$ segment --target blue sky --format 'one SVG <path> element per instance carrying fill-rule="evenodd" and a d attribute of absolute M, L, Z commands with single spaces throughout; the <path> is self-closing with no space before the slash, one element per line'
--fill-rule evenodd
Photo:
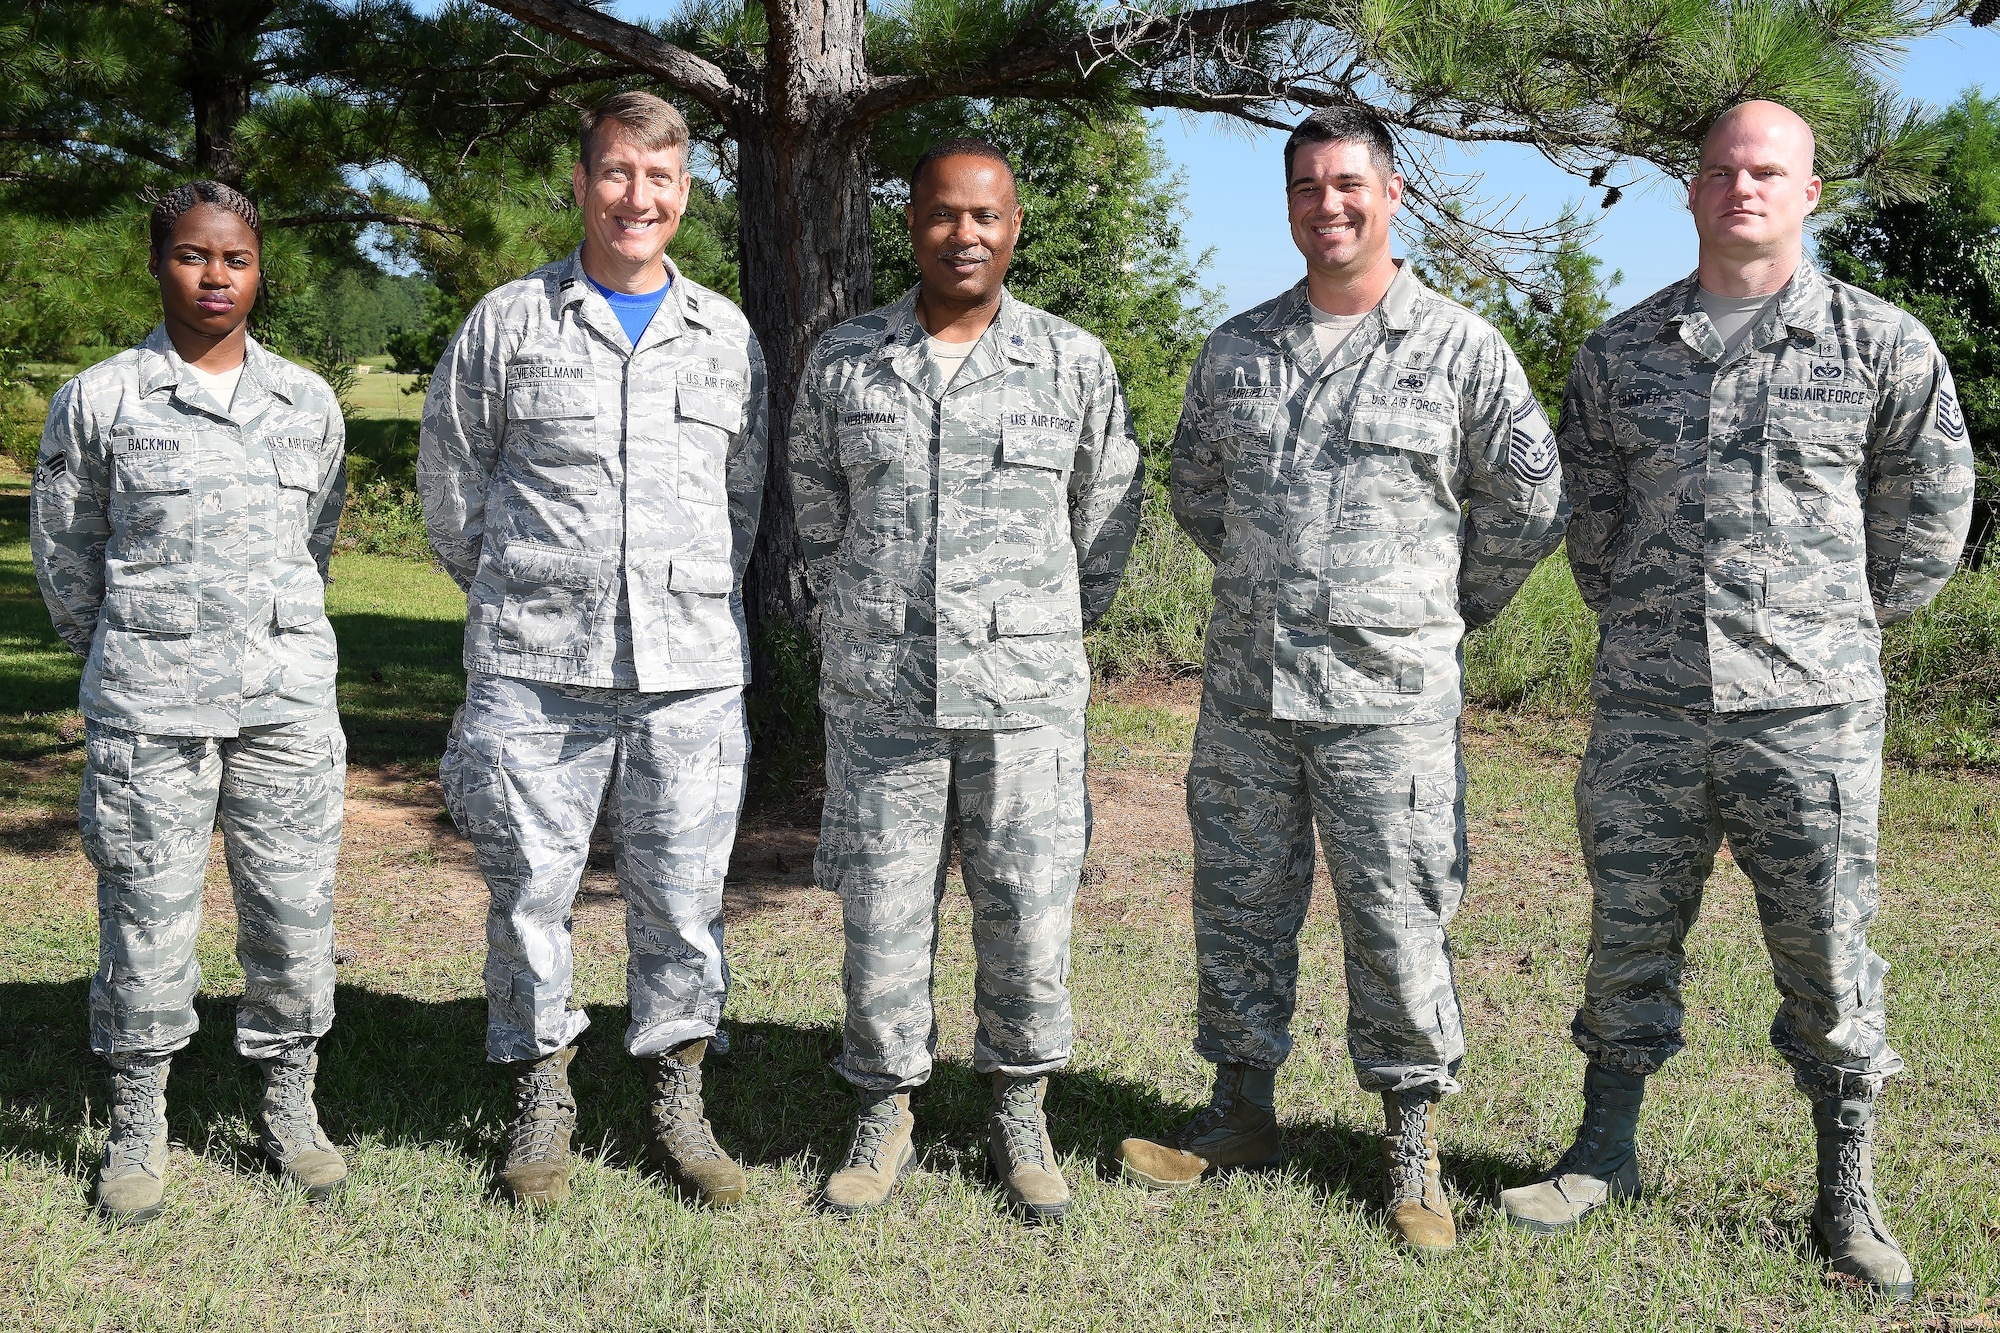
<path fill-rule="evenodd" d="M 1230 312 L 1253 305 L 1295 282 L 1304 271 L 1286 226 L 1281 186 L 1282 138 L 1272 132 L 1253 136 L 1224 128 L 1216 117 L 1168 118 L 1161 124 L 1160 139 L 1185 179 L 1188 239 L 1194 252 L 1214 249 L 1205 284 L 1221 289 Z M 1647 187 L 1628 190 L 1620 203 L 1602 213 L 1592 250 L 1625 280 L 1612 292 L 1615 305 L 1627 306 L 1693 270 L 1694 236 L 1679 186 L 1655 179 Z M 1894 73 L 1908 96 L 1943 105 L 1969 85 L 1990 85 L 2000 53 L 2000 30 L 1975 30 L 1963 25 L 1914 45 Z M 1590 212 L 1597 212 L 1596 195 L 1528 149 L 1494 146 L 1454 159 L 1454 170 L 1480 173 L 1487 197 L 1519 199 L 1524 217 L 1558 217 L 1565 203 L 1589 198 Z"/>

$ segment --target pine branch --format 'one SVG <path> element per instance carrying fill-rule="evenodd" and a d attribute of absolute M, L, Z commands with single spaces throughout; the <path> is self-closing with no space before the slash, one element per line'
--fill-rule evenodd
<path fill-rule="evenodd" d="M 0 142 L 39 142 L 74 152 L 77 144 L 118 152 L 146 161 L 170 171 L 185 173 L 193 169 L 190 164 L 163 151 L 142 143 L 131 143 L 101 138 L 86 129 L 70 127 L 58 128 L 0 127 Z"/>
<path fill-rule="evenodd" d="M 265 226 L 290 228 L 326 225 L 355 225 L 379 224 L 412 228 L 461 239 L 464 233 L 458 229 L 429 220 L 386 212 L 362 211 L 358 212 L 333 212 L 299 215 L 265 220 Z"/>
<path fill-rule="evenodd" d="M 1125 8 L 1136 16 L 1121 22 L 1097 27 L 1079 36 L 1025 51 L 975 68 L 964 68 L 940 75 L 901 75 L 876 77 L 851 112 L 856 123 L 867 124 L 879 117 L 943 98 L 985 96 L 1012 89 L 1035 78 L 1065 71 L 1085 79 L 1107 64 L 1128 64 L 1170 45 L 1271 27 L 1298 16 L 1296 0 L 1237 0 L 1233 3 L 1161 13 Z"/>
<path fill-rule="evenodd" d="M 686 93 L 725 123 L 732 122 L 744 98 L 721 68 L 639 26 L 618 20 L 575 0 L 486 0 L 492 7 L 515 18 L 636 67 Z"/>

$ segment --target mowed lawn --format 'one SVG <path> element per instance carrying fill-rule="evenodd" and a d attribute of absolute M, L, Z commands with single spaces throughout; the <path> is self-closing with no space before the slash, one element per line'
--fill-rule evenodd
<path fill-rule="evenodd" d="M 1194 1024 L 1187 835 L 1176 803 L 1193 713 L 1187 684 L 1109 690 L 1092 715 L 1098 829 L 1075 931 L 1076 1060 L 1049 1098 L 1053 1135 L 1078 1200 L 1067 1227 L 1030 1231 L 1008 1218 L 983 1165 L 984 1083 L 972 1071 L 967 909 L 954 879 L 939 956 L 939 1072 L 915 1098 L 921 1166 L 881 1214 L 841 1223 L 813 1210 L 813 1191 L 844 1148 L 852 1097 L 827 1066 L 839 1043 L 839 907 L 803 881 L 814 815 L 808 803 L 754 813 L 732 885 L 730 1051 L 709 1064 L 711 1116 L 722 1139 L 753 1168 L 750 1202 L 728 1213 L 687 1210 L 641 1171 L 644 1101 L 638 1067 L 622 1054 L 623 936 L 604 873 L 595 870 L 578 912 L 578 999 L 593 1018 L 573 1074 L 582 1107 L 575 1198 L 559 1211 L 516 1211 L 488 1193 L 511 1100 L 483 1056 L 477 879 L 438 811 L 430 770 L 459 692 L 457 591 L 424 564 L 342 555 L 330 601 L 343 646 L 341 698 L 356 760 L 341 877 L 339 1018 L 323 1049 L 320 1106 L 355 1170 L 346 1193 L 319 1207 L 276 1189 L 257 1166 L 249 1125 L 258 1077 L 230 1046 L 237 970 L 219 851 L 212 862 L 200 1036 L 174 1064 L 169 1210 L 153 1227 L 113 1231 L 87 1212 L 90 1175 L 105 1132 L 105 1078 L 87 1048 L 83 1003 L 96 952 L 90 873 L 73 831 L 81 742 L 73 660 L 51 643 L 26 558 L 24 494 L 18 480 L 0 488 L 0 910 L 12 926 L 0 935 L 0 1327 L 31 1329 L 1476 1329 L 1834 1329 L 1995 1327 L 2000 1280 L 2000 925 L 2000 782 L 1980 773 L 1893 769 L 1886 788 L 1883 913 L 1873 941 L 1890 963 L 1890 1036 L 1910 1066 L 1886 1096 L 1878 1178 L 1889 1216 L 1918 1266 L 1919 1303 L 1899 1312 L 1827 1282 L 1807 1246 L 1812 1177 L 1808 1115 L 1766 1036 L 1775 1003 L 1747 885 L 1725 859 L 1690 947 L 1688 1049 L 1655 1081 L 1641 1124 L 1647 1198 L 1568 1238 L 1532 1239 L 1501 1224 L 1494 1197 L 1552 1159 L 1576 1124 L 1581 1063 L 1565 1036 L 1580 989 L 1587 907 L 1570 797 L 1583 723 L 1508 712 L 1468 717 L 1474 883 L 1453 935 L 1472 1049 L 1441 1135 L 1462 1248 L 1443 1262 L 1419 1263 L 1388 1244 L 1376 1215 L 1379 1105 L 1357 1093 L 1343 1048 L 1344 992 L 1332 905 L 1321 896 L 1305 933 L 1297 1051 L 1278 1081 L 1291 1164 L 1167 1198 L 1123 1187 L 1108 1163 L 1119 1137 L 1179 1123 L 1204 1096 L 1208 1069 L 1188 1050 Z"/>

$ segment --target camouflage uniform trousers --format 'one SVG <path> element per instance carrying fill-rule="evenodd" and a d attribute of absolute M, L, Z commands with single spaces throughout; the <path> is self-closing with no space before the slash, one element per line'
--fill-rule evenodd
<path fill-rule="evenodd" d="M 929 1078 L 938 1033 L 931 987 L 940 908 L 955 834 L 972 915 L 976 960 L 974 1068 L 1028 1078 L 1061 1069 L 1072 1054 L 1072 1018 L 1067 979 L 1072 913 L 1090 833 L 1083 718 L 1016 730 L 990 731 L 889 724 L 829 712 L 827 723 L 827 793 L 816 869 L 819 885 L 839 894 L 844 914 L 846 1023 L 838 1072 L 862 1089 L 884 1092 L 918 1086 Z"/>
<path fill-rule="evenodd" d="M 1600 700 L 1575 791 L 1582 846 L 1593 889 L 1592 940 L 1584 1002 L 1573 1023 L 1573 1041 L 1589 1058 L 1629 1072 L 1650 1074 L 1682 1048 L 1684 942 L 1697 917 L 1717 849 L 1726 836 L 1735 860 L 1751 880 L 1781 1002 L 1770 1032 L 1772 1041 L 1810 1097 L 1871 1095 L 1903 1065 L 1885 1038 L 1884 961 L 1868 948 L 1865 930 L 1877 914 L 1876 843 L 1885 709 L 1881 699 L 1815 707 L 1722 714 L 1613 698 Z"/>
<path fill-rule="evenodd" d="M 246 979 L 237 1014 L 236 1049 L 251 1060 L 273 1057 L 329 1031 L 334 1007 L 333 887 L 342 825 L 346 743 L 332 709 L 308 720 L 242 728 L 237 737 L 160 737 L 89 721 L 78 814 L 84 850 L 98 871 L 100 963 L 89 990 L 90 1044 L 99 1056 L 168 1055 L 186 1045 L 198 1027 L 193 1001 L 203 978 L 195 953 L 211 837 L 219 821 L 238 919 L 236 954 Z"/>
<path fill-rule="evenodd" d="M 570 1045 L 589 1024 L 584 1012 L 569 1008 L 573 977 L 572 914 L 600 809 L 608 805 L 616 874 L 626 906 L 629 1021 L 624 1043 L 633 1056 L 658 1054 L 716 1031 L 728 987 L 721 897 L 744 795 L 748 742 L 742 687 L 664 693 L 559 685 L 474 672 L 440 772 L 449 809 L 472 843 L 490 894 L 487 935 L 488 1058 L 499 1063 L 533 1059 Z"/>
<path fill-rule="evenodd" d="M 1203 697 L 1187 782 L 1187 802 L 1195 849 L 1193 905 L 1199 983 L 1196 1052 L 1209 1061 L 1276 1069 L 1293 1049 L 1290 1025 L 1297 999 L 1298 936 L 1307 914 L 1315 872 L 1314 824 L 1326 849 L 1342 935 L 1349 1003 L 1346 1041 L 1361 1087 L 1368 1093 L 1424 1088 L 1453 1093 L 1465 1043 L 1446 930 L 1462 899 L 1466 884 L 1465 785 L 1456 720 L 1398 725 L 1324 724 L 1282 720 L 1223 701 L 1210 692 Z"/>

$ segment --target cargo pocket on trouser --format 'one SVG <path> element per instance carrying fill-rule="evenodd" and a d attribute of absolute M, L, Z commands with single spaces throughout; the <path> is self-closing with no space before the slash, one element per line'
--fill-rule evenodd
<path fill-rule="evenodd" d="M 1452 768 L 1415 773 L 1399 768 L 1350 776 L 1335 797 L 1345 810 L 1331 813 L 1322 806 L 1323 835 L 1336 874 L 1350 1002 L 1348 1047 L 1364 1090 L 1374 1092 L 1430 1085 L 1447 1092 L 1457 1089 L 1451 1073 L 1462 1059 L 1465 1046 L 1444 928 L 1463 895 L 1464 865 L 1459 817 L 1459 774 Z"/>
<path fill-rule="evenodd" d="M 331 710 L 310 722 L 247 728 L 223 745 L 220 814 L 238 917 L 236 955 L 245 975 L 245 992 L 237 1013 L 237 1048 L 248 1059 L 268 1058 L 305 1039 L 318 1038 L 330 1028 L 333 1014 L 333 890 L 341 828 L 346 745 Z"/>
<path fill-rule="evenodd" d="M 98 869 L 99 966 L 91 982 L 89 1004 L 92 1049 L 99 1054 L 167 1054 L 183 1045 L 198 1026 L 192 1004 L 202 978 L 193 947 L 200 928 L 201 894 L 214 815 L 216 764 L 210 740 L 149 736 L 90 722 L 86 733 L 86 762 L 78 804 L 85 851 Z"/>

